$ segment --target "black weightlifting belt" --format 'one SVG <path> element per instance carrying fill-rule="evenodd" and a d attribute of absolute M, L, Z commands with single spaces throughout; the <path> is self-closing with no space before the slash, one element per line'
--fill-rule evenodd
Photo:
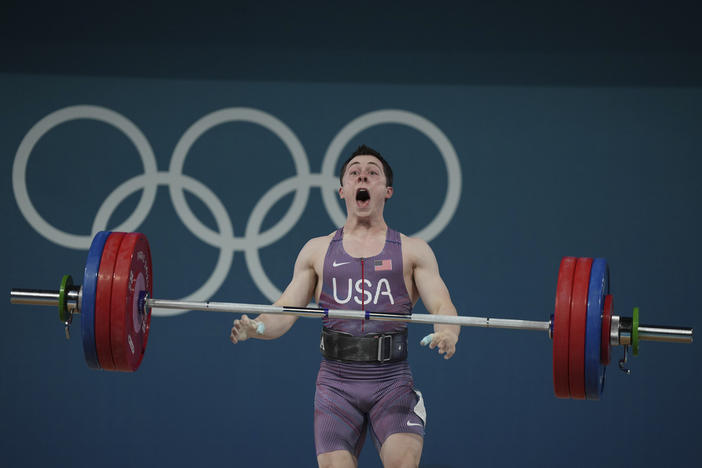
<path fill-rule="evenodd" d="M 407 328 L 400 332 L 395 332 L 380 334 L 371 334 L 358 337 L 345 333 L 334 331 L 324 327 L 322 331 L 320 347 L 321 353 L 326 359 L 348 362 L 358 362 L 377 363 L 401 361 L 407 359 Z"/>

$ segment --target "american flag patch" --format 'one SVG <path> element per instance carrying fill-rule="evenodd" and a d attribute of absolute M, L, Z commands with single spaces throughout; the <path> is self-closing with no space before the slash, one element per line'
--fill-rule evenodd
<path fill-rule="evenodd" d="M 374 271 L 388 271 L 392 270 L 392 263 L 391 259 L 388 259 L 384 260 L 375 260 L 374 263 Z"/>

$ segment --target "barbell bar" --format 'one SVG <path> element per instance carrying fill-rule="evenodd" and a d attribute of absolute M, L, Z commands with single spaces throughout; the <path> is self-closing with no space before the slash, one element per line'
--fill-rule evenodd
<path fill-rule="evenodd" d="M 403 316 L 373 312 L 309 307 L 295 307 L 208 301 L 186 301 L 149 298 L 145 296 L 140 307 L 182 310 L 192 310 L 212 312 L 274 314 L 289 315 L 311 318 L 336 318 L 392 321 L 427 324 L 444 324 L 485 328 L 495 328 L 542 331 L 551 333 L 552 321 L 532 321 L 517 319 L 505 319 L 469 316 L 441 316 L 429 314 L 414 314 Z M 639 340 L 678 343 L 691 343 L 693 339 L 693 329 L 642 324 L 638 326 Z M 60 303 L 60 292 L 53 290 L 37 290 L 13 288 L 11 292 L 11 303 L 16 304 L 58 307 Z M 71 314 L 80 314 L 80 286 L 67 289 L 66 302 Z M 624 323 L 617 325 L 619 332 L 616 345 L 630 344 L 631 326 L 631 318 L 624 317 Z"/>
<path fill-rule="evenodd" d="M 609 292 L 609 269 L 604 259 L 564 257 L 560 265 L 554 313 L 549 321 L 536 321 L 482 317 L 421 314 L 398 315 L 380 312 L 206 301 L 178 301 L 152 297 L 153 279 L 150 250 L 146 236 L 139 233 L 122 233 L 102 231 L 95 236 L 89 250 L 82 285 L 74 285 L 69 274 L 63 277 L 58 291 L 12 288 L 10 296 L 10 303 L 59 307 L 59 319 L 64 323 L 67 339 L 73 316 L 80 313 L 84 353 L 88 366 L 97 369 L 132 372 L 137 370 L 143 358 L 150 329 L 151 308 L 157 308 L 235 313 L 281 314 L 312 318 L 333 318 L 390 321 L 427 324 L 445 324 L 474 327 L 543 331 L 553 340 L 553 366 L 554 392 L 558 398 L 599 399 L 604 386 L 605 366 L 610 363 L 610 346 L 624 346 L 624 357 L 619 363 L 620 368 L 628 373 L 626 366 L 628 345 L 632 347 L 634 356 L 638 354 L 639 340 L 678 343 L 693 343 L 693 328 L 639 324 L 638 309 L 634 310 L 633 318 L 613 315 L 613 296 Z"/>

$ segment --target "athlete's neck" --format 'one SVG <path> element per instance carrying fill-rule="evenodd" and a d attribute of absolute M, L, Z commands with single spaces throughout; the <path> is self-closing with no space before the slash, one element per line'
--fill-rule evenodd
<path fill-rule="evenodd" d="M 388 228 L 383 218 L 373 220 L 369 218 L 348 217 L 344 227 L 344 234 L 358 238 L 369 238 L 377 236 L 385 236 Z"/>
<path fill-rule="evenodd" d="M 348 219 L 344 227 L 343 236 L 343 246 L 346 252 L 351 256 L 357 258 L 369 258 L 380 254 L 384 247 L 387 234 L 387 226 L 384 222 L 380 223 L 350 223 Z"/>

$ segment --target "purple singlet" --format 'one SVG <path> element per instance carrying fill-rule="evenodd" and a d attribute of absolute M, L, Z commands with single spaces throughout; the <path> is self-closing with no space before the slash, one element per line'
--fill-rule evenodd
<path fill-rule="evenodd" d="M 388 228 L 384 248 L 378 255 L 367 258 L 356 258 L 349 255 L 343 247 L 343 228 L 339 228 L 331 241 L 325 257 L 323 275 L 323 285 L 319 300 L 319 307 L 334 309 L 365 310 L 376 312 L 403 314 L 411 314 L 412 306 L 404 281 L 400 233 Z M 373 333 L 400 331 L 407 326 L 402 322 L 374 321 L 324 318 L 323 323 L 328 328 L 357 336 Z"/>
<path fill-rule="evenodd" d="M 347 450 L 358 458 L 369 428 L 378 451 L 387 438 L 394 433 L 411 433 L 423 436 L 426 419 L 426 413 L 421 393 L 415 390 L 412 375 L 407 361 L 388 363 L 351 363 L 322 359 L 316 385 L 314 426 L 317 455 L 337 450 Z M 411 314 L 412 305 L 404 280 L 400 233 L 388 228 L 384 247 L 380 254 L 367 258 L 353 258 L 343 248 L 343 227 L 335 233 L 329 245 L 324 262 L 322 291 L 319 300 L 319 307 L 334 309 L 367 310 L 373 312 Z M 323 322 L 325 327 L 357 336 L 375 333 L 402 331 L 407 323 L 396 322 L 324 318 Z"/>

